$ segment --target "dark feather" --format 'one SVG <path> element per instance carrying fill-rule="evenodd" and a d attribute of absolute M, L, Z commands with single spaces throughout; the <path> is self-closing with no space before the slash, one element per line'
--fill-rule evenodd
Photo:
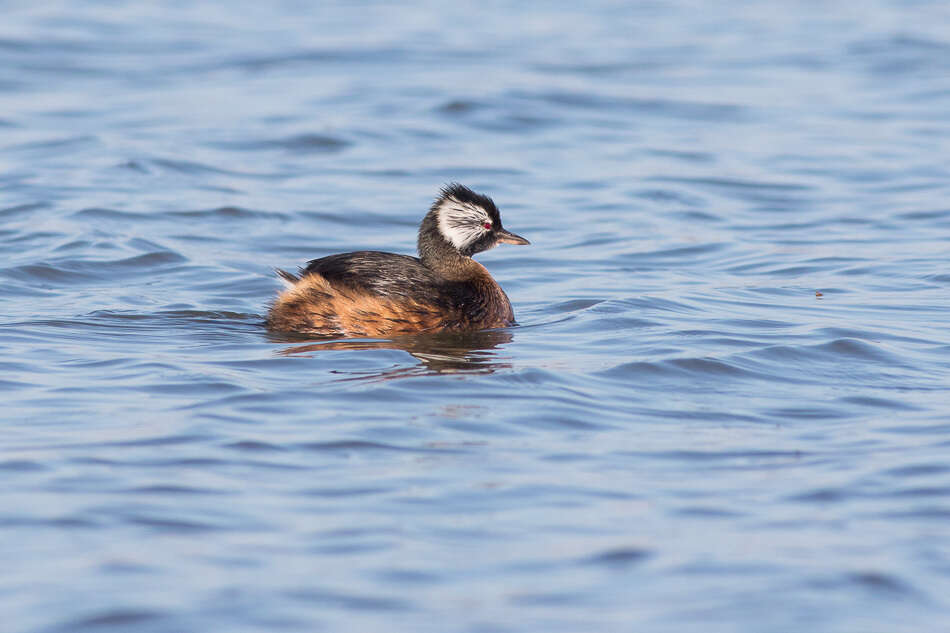
<path fill-rule="evenodd" d="M 276 267 L 275 271 L 277 275 L 286 281 L 292 284 L 295 284 L 300 281 L 300 278 L 293 274 L 281 269 L 277 268 Z"/>
<path fill-rule="evenodd" d="M 373 251 L 360 251 L 333 255 L 311 261 L 301 271 L 302 275 L 317 273 L 334 285 L 338 284 L 356 290 L 384 297 L 414 299 L 451 309 L 464 304 L 472 300 L 475 290 L 469 283 L 448 281 L 437 275 L 417 258 L 405 255 Z"/>

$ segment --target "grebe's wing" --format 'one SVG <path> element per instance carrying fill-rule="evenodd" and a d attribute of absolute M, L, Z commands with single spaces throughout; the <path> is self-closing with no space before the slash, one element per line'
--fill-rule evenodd
<path fill-rule="evenodd" d="M 433 299 L 441 293 L 444 283 L 418 259 L 410 256 L 374 251 L 360 251 L 333 255 L 311 261 L 300 271 L 300 275 L 318 274 L 333 285 L 341 285 L 359 291 L 388 297 L 415 297 L 420 295 L 427 295 Z"/>

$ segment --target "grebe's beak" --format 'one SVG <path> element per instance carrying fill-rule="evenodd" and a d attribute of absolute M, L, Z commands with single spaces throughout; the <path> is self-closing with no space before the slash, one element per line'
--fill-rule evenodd
<path fill-rule="evenodd" d="M 528 245 L 531 243 L 526 239 L 504 229 L 497 230 L 498 242 L 502 243 L 518 245 Z"/>

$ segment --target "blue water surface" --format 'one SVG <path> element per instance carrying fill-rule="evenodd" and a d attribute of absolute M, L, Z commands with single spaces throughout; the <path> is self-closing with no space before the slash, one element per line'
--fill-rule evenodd
<path fill-rule="evenodd" d="M 14 2 L 5 3 L 0 28 L 0 609 L 3 631 L 44 633 L 264 631 L 563 632 L 937 631 L 950 629 L 950 4 L 936 1 L 629 2 L 444 4 L 259 2 L 197 3 Z M 531 247 L 504 246 L 478 256 L 510 295 L 520 326 L 499 331 L 386 340 L 323 341 L 266 332 L 261 320 L 279 285 L 271 269 L 357 248 L 413 253 L 418 223 L 442 184 L 460 181 L 495 198 L 508 228 L 532 240 Z"/>

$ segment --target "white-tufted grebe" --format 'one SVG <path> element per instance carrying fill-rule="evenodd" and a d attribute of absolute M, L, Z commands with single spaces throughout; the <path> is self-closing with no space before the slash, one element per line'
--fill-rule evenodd
<path fill-rule="evenodd" d="M 470 258 L 473 254 L 489 249 L 500 243 L 529 244 L 527 240 L 504 229 L 497 208 L 491 199 L 457 183 L 445 186 L 420 225 L 417 257 L 374 251 L 362 251 L 333 255 L 311 261 L 296 275 L 278 269 L 278 274 L 288 286 L 275 300 L 268 314 L 267 325 L 273 330 L 339 337 L 386 337 L 424 332 L 476 330 L 514 325 L 514 316 L 508 297 L 483 266 Z"/>

